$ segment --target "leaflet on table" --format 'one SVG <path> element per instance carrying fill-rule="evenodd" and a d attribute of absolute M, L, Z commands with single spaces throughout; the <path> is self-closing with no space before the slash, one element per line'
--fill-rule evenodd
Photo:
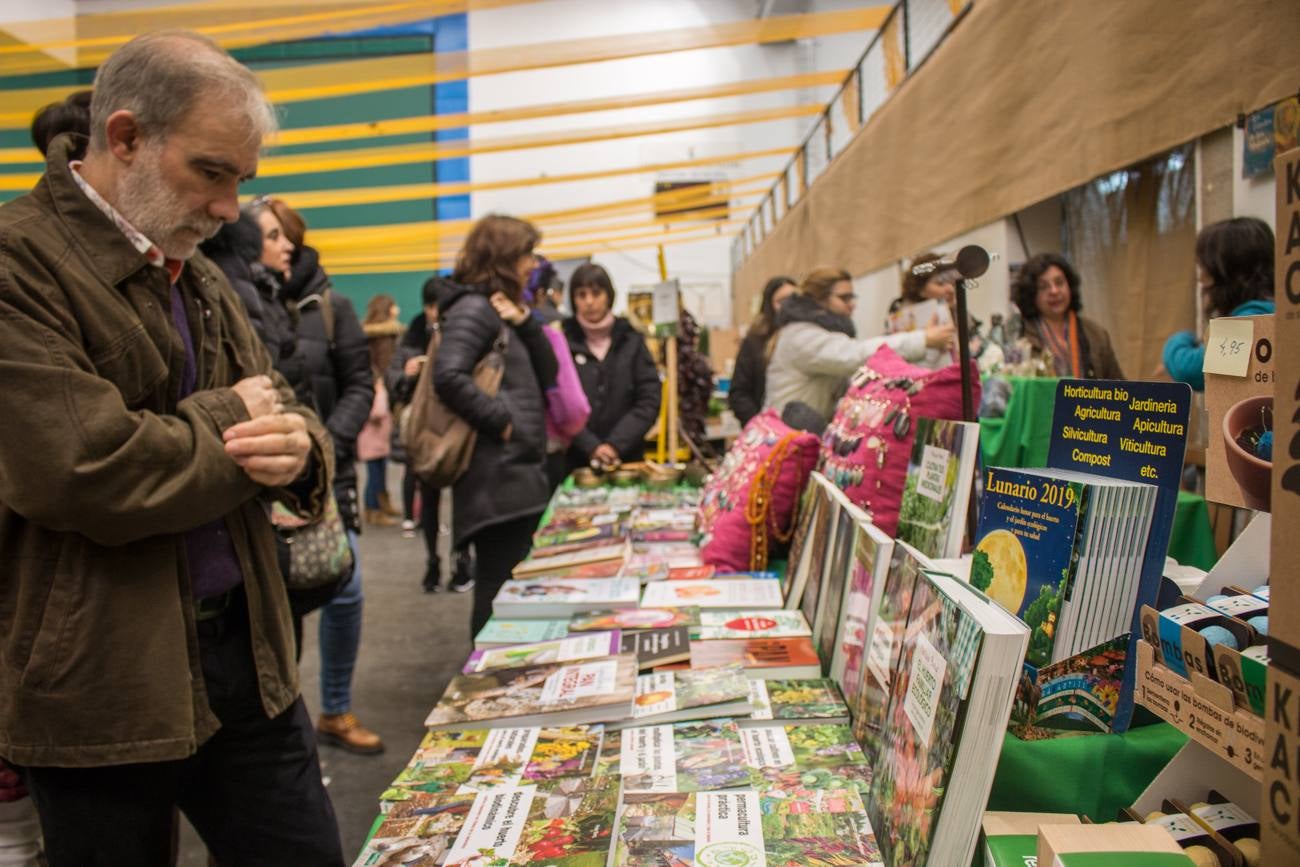
<path fill-rule="evenodd" d="M 580 635 L 562 639 L 473 651 L 462 670 L 465 675 L 500 668 L 510 668 L 555 662 L 562 663 L 605 657 L 619 653 L 621 648 L 621 636 L 618 630 Z"/>

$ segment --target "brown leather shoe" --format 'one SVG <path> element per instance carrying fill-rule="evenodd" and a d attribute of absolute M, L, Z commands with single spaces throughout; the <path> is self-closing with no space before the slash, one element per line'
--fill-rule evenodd
<path fill-rule="evenodd" d="M 401 509 L 394 506 L 387 491 L 378 494 L 378 498 L 381 511 L 392 517 L 400 519 L 404 514 Z"/>
<path fill-rule="evenodd" d="M 364 514 L 364 520 L 366 524 L 378 526 L 392 527 L 400 525 L 400 520 L 380 510 L 367 510 Z"/>
<path fill-rule="evenodd" d="M 320 742 L 338 747 L 352 753 L 365 755 L 378 754 L 384 752 L 384 745 L 377 734 L 363 726 L 351 711 L 341 714 L 322 714 L 319 719 L 317 729 L 318 738 Z"/>

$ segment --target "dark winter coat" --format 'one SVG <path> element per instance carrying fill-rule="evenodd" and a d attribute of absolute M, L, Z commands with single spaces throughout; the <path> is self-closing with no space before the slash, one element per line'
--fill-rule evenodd
<path fill-rule="evenodd" d="M 297 315 L 297 352 L 302 358 L 304 371 L 301 381 L 294 383 L 300 401 L 314 408 L 333 437 L 336 457 L 335 491 L 341 515 L 351 529 L 360 530 L 359 507 L 356 488 L 355 441 L 369 416 L 374 397 L 374 389 L 368 344 L 350 299 L 331 290 L 328 277 L 320 266 L 317 252 L 307 245 L 300 249 L 281 294 L 282 303 Z M 322 297 L 328 297 L 334 316 L 334 335 L 331 343 L 321 311 Z"/>
<path fill-rule="evenodd" d="M 473 368 L 485 357 L 500 334 L 503 323 L 482 291 L 446 280 L 439 287 L 438 303 L 443 334 L 433 372 L 434 389 L 448 408 L 472 425 L 479 434 L 467 473 L 454 486 L 454 536 L 457 547 L 483 528 L 530 515 L 540 515 L 549 499 L 544 467 L 546 449 L 545 390 L 555 384 L 558 363 L 536 318 L 529 316 L 520 326 L 506 326 L 505 369 L 500 391 L 491 398 L 473 383 Z M 508 425 L 512 429 L 508 442 L 501 439 Z"/>
<path fill-rule="evenodd" d="M 643 458 L 645 436 L 659 416 L 662 388 L 657 368 L 641 336 L 625 318 L 615 318 L 611 336 L 611 345 L 604 359 L 600 361 L 592 354 L 580 324 L 573 317 L 564 321 L 563 330 L 573 356 L 578 374 L 591 407 L 591 414 L 586 428 L 575 437 L 568 455 L 570 468 L 587 465 L 593 451 L 603 443 L 608 443 L 616 449 L 624 462 Z"/>
<path fill-rule="evenodd" d="M 767 360 L 766 351 L 769 333 L 750 330 L 742 342 L 736 358 L 728 395 L 728 404 L 742 426 L 762 410 L 765 393 Z"/>

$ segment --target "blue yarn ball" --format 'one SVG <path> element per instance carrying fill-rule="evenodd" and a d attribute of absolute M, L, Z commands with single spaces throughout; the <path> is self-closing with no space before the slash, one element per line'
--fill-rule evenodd
<path fill-rule="evenodd" d="M 1239 649 L 1238 643 L 1234 635 L 1227 628 L 1217 625 L 1210 625 L 1199 630 L 1199 634 L 1206 640 L 1207 644 L 1211 646 L 1224 645 L 1234 649 Z"/>
<path fill-rule="evenodd" d="M 1255 456 L 1262 460 L 1271 462 L 1272 458 L 1273 444 L 1273 431 L 1265 431 L 1260 437 L 1255 446 Z"/>
<path fill-rule="evenodd" d="M 1260 635 L 1267 636 L 1269 632 L 1269 620 L 1268 615 L 1258 615 L 1248 619 L 1247 623 L 1257 631 Z"/>

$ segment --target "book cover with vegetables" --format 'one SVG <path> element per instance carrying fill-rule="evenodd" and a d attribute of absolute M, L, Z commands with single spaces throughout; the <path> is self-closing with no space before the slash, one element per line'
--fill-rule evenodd
<path fill-rule="evenodd" d="M 796 788 L 761 791 L 759 795 L 766 863 L 786 867 L 881 867 L 881 856 L 859 791 L 854 788 Z"/>
<path fill-rule="evenodd" d="M 931 558 L 959 558 L 976 457 L 979 429 L 977 423 L 916 418 L 917 432 L 909 462 L 900 508 L 897 537 Z"/>
<path fill-rule="evenodd" d="M 941 592 L 929 576 L 922 574 L 916 582 L 912 613 L 906 628 L 898 669 L 893 678 L 887 717 L 873 769 L 868 812 L 881 848 L 890 864 L 926 864 L 934 831 L 938 825 L 952 765 L 958 749 L 969 686 L 983 640 L 982 628 L 958 603 Z"/>
<path fill-rule="evenodd" d="M 751 779 L 738 727 L 729 719 L 624 728 L 620 733 L 619 774 L 623 777 L 623 792 L 689 792 L 749 786 Z"/>
<path fill-rule="evenodd" d="M 406 800 L 416 793 L 474 792 L 496 787 L 535 784 L 542 788 L 555 781 L 572 778 L 586 778 L 592 775 L 604 734 L 602 726 L 534 727 L 443 731 L 427 733 L 406 767 L 381 795 L 381 809 Z"/>
<path fill-rule="evenodd" d="M 619 796 L 618 778 L 605 777 L 590 779 L 566 779 L 545 792 L 540 791 L 534 796 L 520 840 L 509 860 L 509 865 L 552 865 L 556 867 L 605 867 L 613 839 Z"/>
<path fill-rule="evenodd" d="M 1037 668 L 1050 663 L 1063 599 L 1077 562 L 1083 527 L 1084 484 L 1003 468 L 985 469 L 984 488 L 969 582 L 1030 626 L 1031 634 L 1026 663 Z"/>
<path fill-rule="evenodd" d="M 789 787 L 800 787 L 810 789 L 855 789 L 864 795 L 870 790 L 870 775 L 865 756 L 847 725 L 801 724 L 759 726 L 743 729 L 741 733 L 747 765 L 751 771 L 752 786 L 761 789 L 785 789 Z"/>
<path fill-rule="evenodd" d="M 853 734 L 862 745 L 868 762 L 873 764 L 880 751 L 880 742 L 895 672 L 897 667 L 916 583 L 921 569 L 929 565 L 920 555 L 904 543 L 895 543 L 880 601 L 864 653 L 863 677 L 853 705 Z"/>
<path fill-rule="evenodd" d="M 750 717 L 756 725 L 761 719 L 778 723 L 798 721 L 839 721 L 847 724 L 849 717 L 849 709 L 834 681 L 828 678 L 808 679 L 751 680 L 751 702 L 757 708 Z"/>

